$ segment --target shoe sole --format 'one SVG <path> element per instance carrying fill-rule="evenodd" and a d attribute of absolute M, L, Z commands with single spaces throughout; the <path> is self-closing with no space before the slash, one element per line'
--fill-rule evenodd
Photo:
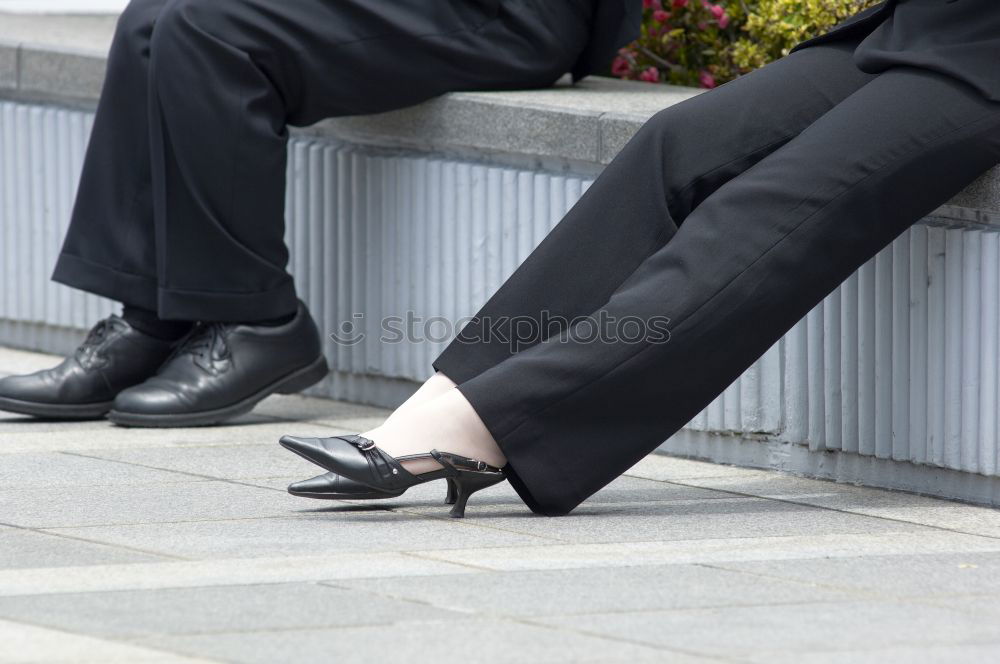
<path fill-rule="evenodd" d="M 228 406 L 212 410 L 192 413 L 146 414 L 112 410 L 108 414 L 108 419 L 115 424 L 126 427 L 147 428 L 171 428 L 209 426 L 219 424 L 234 417 L 250 412 L 263 399 L 273 394 L 293 394 L 308 388 L 325 378 L 329 371 L 325 357 L 321 356 L 309 365 L 286 376 L 260 390 L 256 393 L 240 401 Z"/>
<path fill-rule="evenodd" d="M 13 399 L 5 397 L 0 397 L 0 411 L 31 416 L 38 418 L 65 420 L 88 420 L 103 419 L 112 408 L 113 401 L 90 404 L 50 404 Z"/>
<path fill-rule="evenodd" d="M 294 496 L 322 500 L 374 500 L 395 498 L 401 496 L 404 492 L 393 493 L 377 491 L 372 491 L 368 493 L 349 494 L 327 493 L 303 492 L 292 491 L 289 488 L 288 493 Z"/>

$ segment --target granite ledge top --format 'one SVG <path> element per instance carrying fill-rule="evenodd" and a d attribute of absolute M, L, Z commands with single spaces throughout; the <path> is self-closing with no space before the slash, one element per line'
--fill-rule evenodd
<path fill-rule="evenodd" d="M 442 151 L 471 151 L 534 158 L 548 164 L 557 163 L 595 167 L 608 163 L 640 126 L 654 113 L 700 93 L 695 89 L 591 77 L 574 86 L 561 83 L 550 89 L 520 91 L 451 93 L 417 106 L 383 114 L 330 119 L 300 131 L 368 143 Z M 0 13 L 0 98 L 94 107 L 103 84 L 107 53 L 114 30 L 116 16 L 58 15 L 21 15 Z M 1000 225 L 1000 166 L 983 176 L 932 216 L 965 224 Z"/>

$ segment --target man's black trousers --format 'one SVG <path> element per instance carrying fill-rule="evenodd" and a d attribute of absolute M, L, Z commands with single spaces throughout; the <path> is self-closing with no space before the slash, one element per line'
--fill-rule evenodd
<path fill-rule="evenodd" d="M 414 104 L 447 91 L 543 87 L 571 69 L 586 43 L 594 0 L 133 0 L 120 19 L 68 234 L 54 273 L 54 280 L 158 313 L 164 319 L 230 321 L 253 321 L 286 315 L 296 310 L 295 286 L 286 270 L 287 250 L 283 242 L 287 125 L 306 126 L 326 117 L 379 112 Z"/>
<path fill-rule="evenodd" d="M 804 49 L 753 73 L 657 114 L 634 138 L 569 213 L 435 362 L 435 367 L 456 381 L 504 451 L 514 486 L 534 511 L 564 514 L 634 464 L 696 415 L 813 307 L 881 249 L 1000 160 L 1000 103 L 989 101 L 974 88 L 942 74 L 911 67 L 894 67 L 876 75 L 858 70 L 853 58 L 855 43 L 839 42 Z M 594 324 L 583 320 L 556 331 L 541 322 L 582 317 L 607 320 L 668 320 L 668 335 L 621 333 L 617 339 L 595 339 Z M 512 350 L 508 335 L 486 334 L 505 320 L 537 321 L 543 341 Z"/>

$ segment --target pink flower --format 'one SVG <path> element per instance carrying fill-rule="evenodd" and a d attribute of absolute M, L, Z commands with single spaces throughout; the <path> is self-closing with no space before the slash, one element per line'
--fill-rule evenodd
<path fill-rule="evenodd" d="M 716 87 L 716 83 L 714 78 L 710 72 L 706 70 L 702 70 L 699 75 L 699 80 L 702 86 L 702 87 L 710 89 Z"/>
<path fill-rule="evenodd" d="M 627 76 L 630 71 L 630 64 L 624 57 L 618 56 L 613 61 L 611 69 L 613 75 L 620 77 Z"/>
<path fill-rule="evenodd" d="M 730 24 L 730 20 L 728 14 L 724 13 L 720 16 L 718 20 L 718 24 L 721 29 L 725 29 Z"/>
<path fill-rule="evenodd" d="M 661 9 L 660 9 L 653 12 L 653 19 L 660 23 L 666 23 L 671 17 L 670 13 Z"/>
<path fill-rule="evenodd" d="M 643 0 L 643 9 L 660 9 L 662 6 L 660 0 Z"/>
<path fill-rule="evenodd" d="M 719 5 L 709 5 L 710 11 L 716 19 L 719 19 L 726 14 L 725 9 Z"/>
<path fill-rule="evenodd" d="M 640 80 L 648 82 L 655 83 L 659 81 L 659 72 L 657 68 L 651 66 L 645 70 L 640 74 L 639 79 Z"/>
<path fill-rule="evenodd" d="M 675 8 L 683 8 L 687 6 L 688 4 L 688 0 L 673 0 L 672 5 Z"/>

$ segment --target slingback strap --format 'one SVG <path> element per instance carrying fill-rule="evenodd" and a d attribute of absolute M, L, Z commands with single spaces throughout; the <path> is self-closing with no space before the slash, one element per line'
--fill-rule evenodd
<path fill-rule="evenodd" d="M 360 435 L 352 435 L 350 436 L 340 436 L 341 439 L 344 440 L 357 447 L 360 451 L 365 452 L 374 449 L 376 446 L 375 442 Z"/>
<path fill-rule="evenodd" d="M 429 453 L 433 458 L 444 466 L 464 471 L 471 472 L 495 474 L 503 474 L 502 469 L 490 465 L 483 461 L 445 452 L 440 452 L 435 449 Z"/>

